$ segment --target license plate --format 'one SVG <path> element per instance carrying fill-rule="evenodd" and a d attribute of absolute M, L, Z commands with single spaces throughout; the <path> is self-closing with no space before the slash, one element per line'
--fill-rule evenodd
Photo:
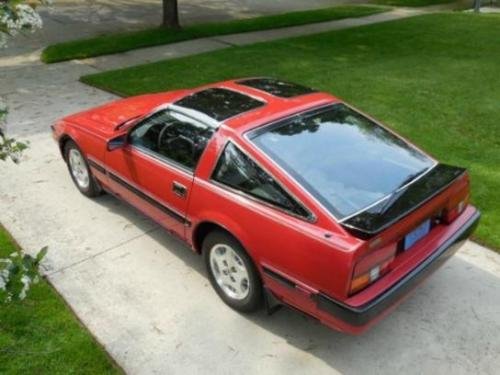
<path fill-rule="evenodd" d="M 405 236 L 404 241 L 404 250 L 408 249 L 412 246 L 419 240 L 425 236 L 429 233 L 430 229 L 431 220 L 429 219 L 428 219 L 421 224 L 411 232 Z"/>

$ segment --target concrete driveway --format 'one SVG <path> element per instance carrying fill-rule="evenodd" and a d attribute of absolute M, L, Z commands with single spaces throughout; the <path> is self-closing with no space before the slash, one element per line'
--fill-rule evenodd
<path fill-rule="evenodd" d="M 0 95 L 6 98 L 11 110 L 9 121 L 11 133 L 32 143 L 21 165 L 0 163 L 0 220 L 27 251 L 32 253 L 47 244 L 50 249 L 43 266 L 49 280 L 62 295 L 77 315 L 122 367 L 131 374 L 204 374 L 208 373 L 281 374 L 370 374 L 473 373 L 496 374 L 500 366 L 500 256 L 473 243 L 468 243 L 389 317 L 362 337 L 351 337 L 330 330 L 295 311 L 283 309 L 271 317 L 261 313 L 246 316 L 232 311 L 219 300 L 205 276 L 201 258 L 133 209 L 109 196 L 90 200 L 81 195 L 74 187 L 49 132 L 49 125 L 58 117 L 115 98 L 111 95 L 76 82 L 80 75 L 96 71 L 92 66 L 71 62 L 46 66 L 35 64 L 6 64 L 0 72 Z"/>

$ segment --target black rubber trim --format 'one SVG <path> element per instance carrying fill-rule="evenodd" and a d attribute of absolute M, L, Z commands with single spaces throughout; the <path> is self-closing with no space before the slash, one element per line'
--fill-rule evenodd
<path fill-rule="evenodd" d="M 330 313 L 337 318 L 353 326 L 362 326 L 369 322 L 390 307 L 411 290 L 422 280 L 433 272 L 453 255 L 464 241 L 473 233 L 480 219 L 480 214 L 477 210 L 473 217 L 431 255 L 403 278 L 389 289 L 373 300 L 360 307 L 352 307 L 335 300 L 322 293 L 317 294 L 310 297 L 315 300 L 319 309 L 326 311 Z"/>
<path fill-rule="evenodd" d="M 105 168 L 100 165 L 92 160 L 88 159 L 88 163 L 91 167 L 104 174 L 106 173 L 106 172 Z"/>
<path fill-rule="evenodd" d="M 160 202 L 152 198 L 138 189 L 133 186 L 118 176 L 107 170 L 102 166 L 92 160 L 88 160 L 89 165 L 93 168 L 102 173 L 107 174 L 109 178 L 118 183 L 127 189 L 156 208 L 160 210 L 169 216 L 183 224 L 189 226 L 191 225 L 191 222 L 181 215 L 171 209 Z"/>
<path fill-rule="evenodd" d="M 271 315 L 278 311 L 283 305 L 282 301 L 277 297 L 268 288 L 264 286 L 263 291 L 264 289 L 264 299 L 266 311 L 268 315 Z"/>
<path fill-rule="evenodd" d="M 279 282 L 289 287 L 294 288 L 297 286 L 294 282 L 279 274 L 266 267 L 263 267 L 263 272 L 267 275 Z"/>
<path fill-rule="evenodd" d="M 190 225 L 190 222 L 181 215 L 180 215 L 166 206 L 154 199 L 128 183 L 122 179 L 118 176 L 108 171 L 108 176 L 113 180 L 132 192 L 142 199 L 144 200 L 156 208 L 160 210 L 174 219 L 184 224 Z"/>

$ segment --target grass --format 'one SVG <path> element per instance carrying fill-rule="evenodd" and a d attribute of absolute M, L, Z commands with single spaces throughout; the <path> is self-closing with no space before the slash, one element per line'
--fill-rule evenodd
<path fill-rule="evenodd" d="M 0 306 L 0 374 L 118 374 L 122 373 L 113 363 L 106 353 L 79 322 L 61 298 L 46 281 L 41 280 L 39 284 L 34 285 L 25 301 L 16 302 Z M 5 257 L 19 249 L 4 229 L 0 225 L 0 258 Z"/>
<path fill-rule="evenodd" d="M 371 0 L 371 4 L 372 3 L 383 5 L 399 6 L 406 7 L 420 7 L 425 6 L 436 5 L 446 3 L 451 3 L 457 0 Z"/>
<path fill-rule="evenodd" d="M 387 11 L 387 7 L 373 6 L 357 6 L 345 5 L 322 9 L 293 12 L 283 14 L 214 23 L 209 23 L 187 26 L 178 30 L 167 29 L 159 27 L 137 31 L 102 35 L 97 37 L 60 43 L 49 46 L 42 51 L 41 60 L 46 63 L 51 63 L 68 60 L 85 58 L 128 51 L 135 49 L 173 43 L 193 39 L 221 35 L 287 27 L 354 17 L 360 17 Z"/>
<path fill-rule="evenodd" d="M 275 76 L 294 81 L 334 93 L 383 121 L 444 162 L 467 167 L 472 177 L 472 200 L 483 212 L 482 222 L 476 232 L 476 239 L 489 246 L 500 249 L 500 153 L 500 77 L 498 66 L 500 59 L 500 15 L 448 13 L 429 15 L 309 36 L 232 48 L 174 60 L 169 60 L 82 77 L 83 82 L 126 96 L 193 86 L 224 79 L 258 75 Z"/>

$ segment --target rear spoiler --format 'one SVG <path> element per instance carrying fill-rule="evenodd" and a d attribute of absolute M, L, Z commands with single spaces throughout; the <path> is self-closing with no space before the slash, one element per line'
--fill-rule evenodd
<path fill-rule="evenodd" d="M 359 237 L 365 239 L 373 237 L 421 206 L 443 191 L 466 173 L 466 169 L 443 164 L 437 164 L 434 168 L 419 179 L 404 189 L 394 195 L 359 213 L 340 222 L 341 225 L 350 232 Z"/>

